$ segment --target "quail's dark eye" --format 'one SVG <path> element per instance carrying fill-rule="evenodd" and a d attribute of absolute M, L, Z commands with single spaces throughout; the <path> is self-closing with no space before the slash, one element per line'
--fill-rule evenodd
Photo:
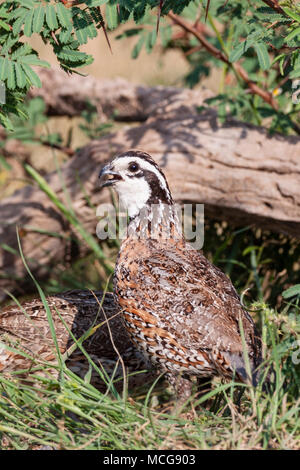
<path fill-rule="evenodd" d="M 138 163 L 135 162 L 131 162 L 128 167 L 129 171 L 133 172 L 137 172 L 139 170 L 139 166 Z"/>

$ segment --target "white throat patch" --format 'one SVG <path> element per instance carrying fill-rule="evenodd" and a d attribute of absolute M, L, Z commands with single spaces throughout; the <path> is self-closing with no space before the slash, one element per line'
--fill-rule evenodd
<path fill-rule="evenodd" d="M 120 205 L 127 209 L 130 218 L 134 218 L 146 204 L 151 194 L 150 188 L 148 182 L 143 178 L 135 178 L 129 179 L 118 182 L 115 188 L 119 195 Z"/>

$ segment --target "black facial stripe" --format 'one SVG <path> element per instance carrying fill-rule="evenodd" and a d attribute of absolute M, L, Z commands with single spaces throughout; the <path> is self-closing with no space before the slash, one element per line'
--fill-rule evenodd
<path fill-rule="evenodd" d="M 146 202 L 149 204 L 156 204 L 160 202 L 164 203 L 165 204 L 171 204 L 173 203 L 170 191 L 167 183 L 165 179 L 166 187 L 167 189 L 162 188 L 162 187 L 159 180 L 155 173 L 149 170 L 143 170 L 144 176 L 149 185 L 151 190 L 151 194 L 149 200 Z"/>

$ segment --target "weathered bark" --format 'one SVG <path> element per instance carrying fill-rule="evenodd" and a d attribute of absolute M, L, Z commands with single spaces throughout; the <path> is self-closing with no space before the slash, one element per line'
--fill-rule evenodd
<path fill-rule="evenodd" d="M 63 166 L 61 177 L 54 173 L 48 176 L 49 183 L 60 199 L 65 200 L 65 193 L 60 182 L 62 177 L 74 210 L 87 230 L 94 235 L 97 222 L 94 211 L 87 202 L 82 190 L 83 186 L 92 203 L 96 206 L 109 200 L 107 188 L 99 193 L 98 174 L 100 167 L 115 155 L 131 148 L 138 148 L 151 154 L 164 169 L 176 202 L 204 202 L 206 215 L 226 219 L 232 224 L 245 224 L 254 223 L 265 229 L 269 229 L 296 237 L 300 236 L 300 137 L 268 136 L 264 129 L 233 121 L 220 127 L 213 109 L 198 114 L 195 104 L 201 104 L 201 92 L 168 88 L 164 99 L 157 100 L 157 95 L 153 95 L 154 104 L 146 122 L 137 127 L 129 127 L 92 142 L 81 150 Z M 66 235 L 72 234 L 73 230 L 43 192 L 36 188 L 28 186 L 0 203 L 0 242 L 17 249 L 16 234 L 16 225 L 23 229 L 21 240 L 24 253 L 33 272 L 40 278 L 48 271 L 51 264 L 63 263 L 66 255 L 72 247 L 67 239 L 54 237 L 36 232 L 35 228 Z M 25 270 L 20 258 L 7 250 L 2 250 L 0 265 L 4 278 L 0 280 L 0 287 L 14 288 L 22 286 Z"/>
<path fill-rule="evenodd" d="M 154 87 L 149 87 L 133 84 L 121 78 L 113 80 L 98 80 L 92 77 L 83 77 L 75 74 L 68 76 L 60 69 L 55 69 L 48 70 L 39 68 L 39 75 L 43 84 L 42 88 L 33 88 L 30 92 L 30 97 L 41 97 L 45 100 L 47 115 L 61 115 L 73 117 L 81 114 L 86 107 L 88 102 L 94 105 L 97 109 L 100 119 L 105 120 L 110 118 L 116 121 L 143 122 L 151 116 L 163 112 L 169 112 L 175 105 L 176 109 L 180 103 L 186 103 L 188 109 L 193 105 L 201 105 L 204 99 L 212 96 L 212 92 L 208 90 L 193 91 L 160 86 Z"/>

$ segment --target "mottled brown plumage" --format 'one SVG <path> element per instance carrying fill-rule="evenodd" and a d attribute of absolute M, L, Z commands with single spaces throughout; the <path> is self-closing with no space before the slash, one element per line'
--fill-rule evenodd
<path fill-rule="evenodd" d="M 238 296 L 228 277 L 206 259 L 203 254 L 193 249 L 183 238 L 173 206 L 173 200 L 164 176 L 150 156 L 141 152 L 130 151 L 116 158 L 102 170 L 101 177 L 105 185 L 113 185 L 118 193 L 122 202 L 128 209 L 130 220 L 127 237 L 122 243 L 115 269 L 115 294 L 127 328 L 134 343 L 153 364 L 166 373 L 171 383 L 176 386 L 180 395 L 187 395 L 186 379 L 193 374 L 201 378 L 219 375 L 226 378 L 234 377 L 246 383 L 250 380 L 246 371 L 243 354 L 243 346 L 240 323 L 243 327 L 251 368 L 252 382 L 256 383 L 256 369 L 260 362 L 260 339 L 250 315 L 242 306 Z M 154 217 L 152 203 L 161 210 L 161 216 Z M 163 204 L 169 206 L 169 211 L 163 210 Z"/>
<path fill-rule="evenodd" d="M 83 342 L 83 346 L 97 365 L 102 365 L 110 377 L 114 374 L 115 379 L 123 377 L 122 361 L 124 363 L 126 374 L 149 369 L 142 356 L 133 346 L 127 332 L 119 318 L 120 312 L 115 303 L 111 293 L 104 294 L 98 291 L 94 294 L 89 291 L 74 290 L 65 293 L 49 296 L 47 300 L 52 314 L 57 340 L 61 353 L 65 353 L 75 344 L 57 313 L 57 310 L 74 336 L 77 340 L 92 327 L 104 323 L 89 337 Z M 0 314 L 0 372 L 6 374 L 23 369 L 34 369 L 46 360 L 50 365 L 49 371 L 57 375 L 57 370 L 51 369 L 51 364 L 56 364 L 55 348 L 45 309 L 42 302 L 39 298 L 21 304 L 22 309 L 16 305 L 3 308 Z M 89 365 L 81 350 L 77 349 L 68 355 L 67 366 L 82 378 L 88 372 Z M 140 385 L 154 376 L 152 372 L 145 374 L 133 375 L 130 379 L 130 386 Z M 91 383 L 100 389 L 104 389 L 105 385 L 98 374 L 93 370 Z M 32 357 L 28 359 L 15 351 L 20 350 Z M 4 345 L 11 347 L 14 351 L 9 351 Z M 122 383 L 118 382 L 120 388 Z"/>

